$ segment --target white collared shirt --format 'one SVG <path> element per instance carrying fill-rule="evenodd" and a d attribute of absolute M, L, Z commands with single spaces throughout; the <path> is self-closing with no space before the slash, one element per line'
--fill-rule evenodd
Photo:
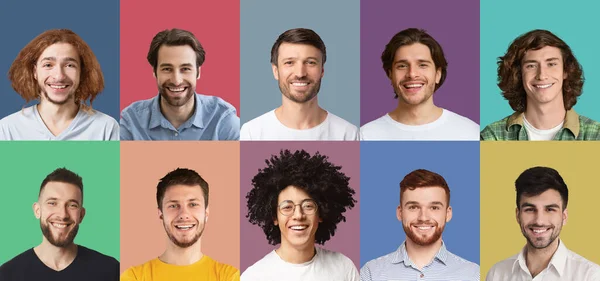
<path fill-rule="evenodd" d="M 533 278 L 526 265 L 525 253 L 526 247 L 517 255 L 505 260 L 499 262 L 492 267 L 488 273 L 486 279 L 488 281 L 504 280 L 519 281 L 531 280 L 536 281 L 574 280 L 581 281 L 591 281 L 600 280 L 600 266 L 567 249 L 563 242 L 559 240 L 559 244 L 558 248 L 551 259 L 548 267 Z"/>

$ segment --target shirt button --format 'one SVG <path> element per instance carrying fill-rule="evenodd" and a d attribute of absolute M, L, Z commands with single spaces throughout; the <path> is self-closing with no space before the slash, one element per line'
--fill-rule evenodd
<path fill-rule="evenodd" d="M 420 278 L 424 278 L 424 274 L 422 274 L 421 273 Z"/>
<path fill-rule="evenodd" d="M 180 134 L 176 133 L 173 135 L 177 136 Z"/>

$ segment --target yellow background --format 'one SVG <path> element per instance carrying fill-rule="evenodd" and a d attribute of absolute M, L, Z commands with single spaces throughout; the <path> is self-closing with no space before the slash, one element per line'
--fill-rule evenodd
<path fill-rule="evenodd" d="M 551 141 L 547 142 L 481 142 L 481 231 L 481 273 L 482 281 L 493 264 L 519 253 L 526 243 L 515 217 L 516 203 L 516 194 L 514 182 L 521 173 L 528 168 L 536 166 L 544 166 L 556 169 L 563 178 L 569 190 L 568 213 L 567 224 L 563 226 L 560 237 L 568 249 L 595 263 L 600 264 L 600 243 L 598 238 L 598 218 L 600 202 L 600 164 L 600 142 L 562 142 Z"/>

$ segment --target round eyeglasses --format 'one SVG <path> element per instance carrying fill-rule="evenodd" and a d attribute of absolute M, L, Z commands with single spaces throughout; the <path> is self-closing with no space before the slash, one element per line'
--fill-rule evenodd
<path fill-rule="evenodd" d="M 310 199 L 305 199 L 307 200 L 303 200 L 300 204 L 294 204 L 294 202 L 290 200 L 286 200 L 280 203 L 278 207 L 279 212 L 283 215 L 286 216 L 291 216 L 295 213 L 296 206 L 301 206 L 302 213 L 306 215 L 311 215 L 315 213 L 318 208 L 318 206 L 314 200 Z"/>

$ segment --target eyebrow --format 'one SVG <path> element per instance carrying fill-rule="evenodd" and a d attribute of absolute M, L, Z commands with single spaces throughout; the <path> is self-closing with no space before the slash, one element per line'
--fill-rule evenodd
<path fill-rule="evenodd" d="M 428 63 L 432 64 L 434 63 L 430 60 L 422 59 L 418 59 L 417 62 L 420 63 Z M 401 59 L 396 61 L 395 60 L 394 64 L 401 63 L 408 63 L 409 61 L 405 59 Z"/>
<path fill-rule="evenodd" d="M 553 204 L 546 205 L 543 207 L 548 208 L 559 208 L 561 207 L 557 204 L 555 203 Z M 533 204 L 529 203 L 523 203 L 521 206 L 521 208 L 530 207 L 537 207 Z"/>
<path fill-rule="evenodd" d="M 171 203 L 171 202 L 175 203 L 179 203 L 181 201 L 179 200 L 172 199 L 165 202 L 167 203 Z M 187 202 L 200 201 L 200 199 L 196 198 L 190 198 L 192 199 L 188 199 Z"/>
<path fill-rule="evenodd" d="M 47 199 L 44 201 L 46 202 L 53 200 L 58 200 L 56 201 L 60 200 L 56 197 L 51 197 Z M 79 201 L 78 201 L 74 199 L 70 199 L 66 201 L 69 202 L 73 202 L 79 204 L 80 204 Z"/>
<path fill-rule="evenodd" d="M 405 203 L 405 207 L 407 205 L 422 205 L 419 202 L 415 201 L 409 201 Z M 431 205 L 439 205 L 444 206 L 444 204 L 442 202 L 438 201 L 434 201 L 429 204 Z"/>
<path fill-rule="evenodd" d="M 286 60 L 295 59 L 299 59 L 298 57 L 294 56 L 290 57 L 286 57 L 281 59 L 285 61 Z M 316 57 L 306 57 L 305 60 L 311 59 L 319 61 L 317 60 L 320 60 Z"/>
<path fill-rule="evenodd" d="M 161 67 L 163 67 L 168 66 L 173 67 L 174 65 L 170 63 L 162 63 L 158 66 Z M 185 63 L 178 66 L 181 67 L 191 67 L 194 65 L 190 63 Z"/>
<path fill-rule="evenodd" d="M 560 59 L 556 57 L 551 57 L 553 58 L 549 58 L 544 61 L 546 62 L 555 61 L 559 61 Z M 524 64 L 531 63 L 536 63 L 539 61 L 533 60 L 526 60 L 522 63 Z"/>
<path fill-rule="evenodd" d="M 55 61 L 57 60 L 56 57 L 45 57 L 40 60 L 41 61 L 47 61 L 45 60 L 51 61 Z M 78 63 L 78 60 L 74 58 L 70 57 L 67 57 L 63 60 L 65 61 L 74 62 Z"/>

